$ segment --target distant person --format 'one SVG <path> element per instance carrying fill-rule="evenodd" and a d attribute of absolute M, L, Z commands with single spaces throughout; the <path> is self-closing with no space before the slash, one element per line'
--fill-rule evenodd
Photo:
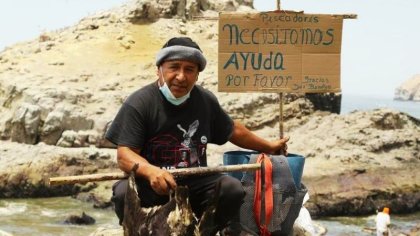
<path fill-rule="evenodd" d="M 221 145 L 229 141 L 240 147 L 270 154 L 285 151 L 288 138 L 272 141 L 268 141 L 254 134 L 238 121 L 233 121 L 221 107 L 213 93 L 196 84 L 200 72 L 206 68 L 206 60 L 199 46 L 189 38 L 184 37 L 170 39 L 156 55 L 157 79 L 152 83 L 136 91 L 127 98 L 120 109 L 106 135 L 107 139 L 117 145 L 117 158 L 120 169 L 128 173 L 137 162 L 139 166 L 136 172 L 137 177 L 136 182 L 142 206 L 147 207 L 165 204 L 169 199 L 168 195 L 170 189 L 175 189 L 178 184 L 188 186 L 190 203 L 195 214 L 199 218 L 215 197 L 219 199 L 216 211 L 216 226 L 213 233 L 221 231 L 223 235 L 240 235 L 241 227 L 239 223 L 239 212 L 245 194 L 241 182 L 233 177 L 223 174 L 217 174 L 202 176 L 195 176 L 176 179 L 167 171 L 168 169 L 207 166 L 207 144 L 212 143 Z M 113 185 L 113 199 L 116 213 L 122 224 L 124 215 L 124 198 L 127 187 L 127 180 L 122 180 Z M 216 191 L 219 195 L 215 196 Z"/>
<path fill-rule="evenodd" d="M 384 207 L 382 212 L 379 212 L 376 217 L 376 228 L 377 236 L 391 236 L 390 228 L 389 227 L 391 223 L 389 212 L 389 208 L 388 207 Z"/>

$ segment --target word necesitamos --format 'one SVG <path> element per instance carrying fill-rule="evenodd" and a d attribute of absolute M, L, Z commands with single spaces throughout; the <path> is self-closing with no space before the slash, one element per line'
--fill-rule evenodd
<path fill-rule="evenodd" d="M 334 41 L 334 29 L 330 28 L 326 29 L 312 28 L 281 28 L 277 27 L 267 28 L 242 28 L 235 24 L 224 24 L 221 31 L 229 31 L 229 45 L 236 44 L 236 45 L 243 44 L 252 44 L 259 45 L 257 44 L 268 45 L 284 45 L 288 44 L 293 45 L 322 45 L 326 46 L 331 45 Z"/>

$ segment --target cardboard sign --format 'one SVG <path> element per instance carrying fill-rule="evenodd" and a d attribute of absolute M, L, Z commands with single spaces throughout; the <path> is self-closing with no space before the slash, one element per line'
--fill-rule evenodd
<path fill-rule="evenodd" d="M 306 14 L 299 12 L 282 12 L 265 12 L 240 14 L 236 13 L 220 13 L 219 22 L 218 90 L 222 92 L 283 92 L 306 93 L 340 92 L 340 61 L 342 34 L 342 26 L 343 18 L 336 15 Z"/>

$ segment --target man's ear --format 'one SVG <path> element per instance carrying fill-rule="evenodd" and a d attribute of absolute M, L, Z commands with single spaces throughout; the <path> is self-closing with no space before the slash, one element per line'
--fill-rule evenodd
<path fill-rule="evenodd" d="M 161 65 L 157 67 L 156 74 L 158 78 L 158 82 L 159 86 L 162 86 L 165 82 L 163 75 L 162 66 L 163 65 Z"/>
<path fill-rule="evenodd" d="M 156 70 L 156 74 L 159 79 L 159 74 L 160 70 L 160 68 L 159 70 L 160 66 L 157 66 Z"/>

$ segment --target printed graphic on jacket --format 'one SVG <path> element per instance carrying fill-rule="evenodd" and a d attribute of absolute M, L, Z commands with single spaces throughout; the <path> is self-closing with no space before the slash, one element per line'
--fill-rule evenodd
<path fill-rule="evenodd" d="M 187 128 L 177 124 L 177 130 L 181 135 L 174 135 L 166 134 L 155 137 L 146 144 L 146 155 L 150 161 L 151 158 L 153 164 L 157 165 L 163 168 L 171 169 L 178 168 L 195 167 L 200 166 L 204 163 L 206 163 L 205 154 L 207 142 L 207 138 L 203 136 L 199 138 L 194 136 L 198 129 L 200 121 L 196 120 L 191 124 Z M 178 139 L 177 137 L 182 137 L 182 139 Z"/>

